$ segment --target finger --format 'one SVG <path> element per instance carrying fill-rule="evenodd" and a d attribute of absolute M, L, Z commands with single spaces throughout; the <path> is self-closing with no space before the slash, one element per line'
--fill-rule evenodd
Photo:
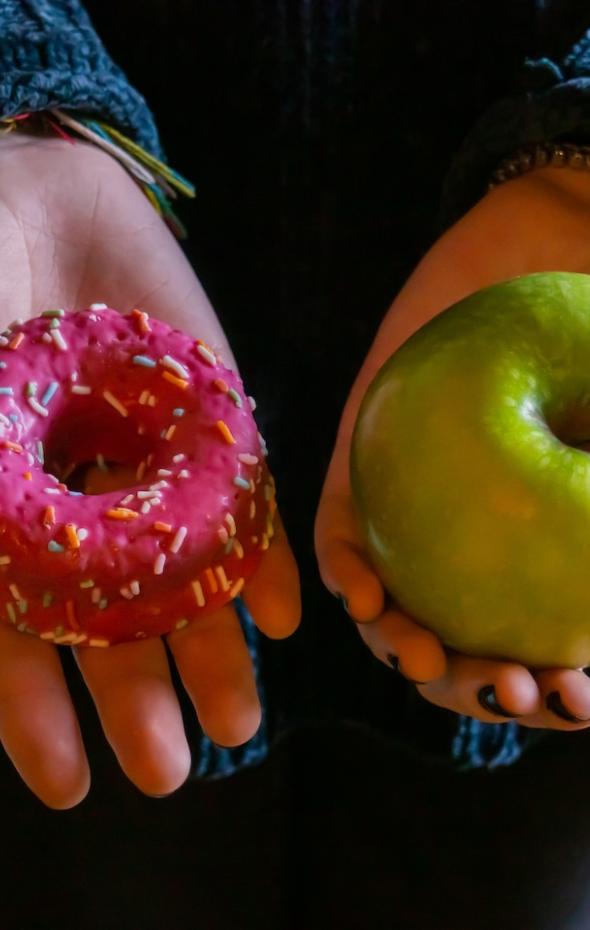
<path fill-rule="evenodd" d="M 418 688 L 419 692 L 434 704 L 485 722 L 500 722 L 515 718 L 521 718 L 536 713 L 540 708 L 540 696 L 538 687 L 531 673 L 524 667 L 515 663 L 476 659 L 456 654 L 448 657 L 446 676 Z"/>
<path fill-rule="evenodd" d="M 415 623 L 398 610 L 390 609 L 375 621 L 357 626 L 361 637 L 377 658 L 386 664 L 398 669 L 408 679 L 417 683 L 429 682 L 444 675 L 446 668 L 446 656 L 442 645 L 434 634 Z"/>
<path fill-rule="evenodd" d="M 169 635 L 168 642 L 184 685 L 194 705 L 202 728 L 213 741 L 222 746 L 235 746 L 244 743 L 255 734 L 260 724 L 261 713 L 251 660 L 237 616 L 231 605 L 227 605 L 216 613 Z"/>
<path fill-rule="evenodd" d="M 582 671 L 567 669 L 550 669 L 537 673 L 536 678 L 541 695 L 541 711 L 530 725 L 558 729 L 583 729 L 590 725 L 590 681 Z"/>
<path fill-rule="evenodd" d="M 298 568 L 288 542 L 282 522 L 277 513 L 275 517 L 275 533 L 270 547 L 266 552 L 256 573 L 248 583 L 243 593 L 243 599 L 258 628 L 270 638 L 283 638 L 292 634 L 299 625 L 301 613 L 300 589 Z"/>
<path fill-rule="evenodd" d="M 104 732 L 125 774 L 144 793 L 152 795 L 168 794 L 178 788 L 188 776 L 191 763 L 190 752 L 184 730 L 180 708 L 171 680 L 169 667 L 163 643 L 158 637 L 147 640 L 121 644 L 107 649 L 91 648 L 78 648 L 75 654 L 80 669 L 96 705 Z"/>
<path fill-rule="evenodd" d="M 74 708 L 67 689 L 57 649 L 37 638 L 27 636 L 3 625 L 0 629 L 0 739 L 9 757 L 25 783 L 47 806 L 57 809 L 65 809 L 77 805 L 87 794 L 90 783 L 90 772 Z"/>

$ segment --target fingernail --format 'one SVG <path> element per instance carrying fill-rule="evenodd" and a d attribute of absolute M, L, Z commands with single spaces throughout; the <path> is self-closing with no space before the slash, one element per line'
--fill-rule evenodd
<path fill-rule="evenodd" d="M 588 722 L 588 718 L 579 718 L 569 711 L 563 704 L 559 691 L 553 691 L 546 697 L 546 707 L 558 717 L 568 722 L 579 723 Z"/>
<path fill-rule="evenodd" d="M 393 669 L 404 677 L 408 682 L 418 685 L 423 685 L 427 683 L 427 682 L 412 679 L 405 675 L 401 670 L 399 660 L 395 654 L 389 653 L 387 655 L 387 660 L 389 664 Z"/>
<path fill-rule="evenodd" d="M 485 685 L 478 690 L 477 695 L 477 699 L 480 705 L 483 709 L 499 716 L 514 718 L 520 715 L 509 712 L 498 703 L 496 696 L 495 687 L 492 685 Z"/>

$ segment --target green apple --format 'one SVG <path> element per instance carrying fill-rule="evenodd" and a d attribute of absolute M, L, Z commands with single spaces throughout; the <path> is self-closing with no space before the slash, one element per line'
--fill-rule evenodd
<path fill-rule="evenodd" d="M 481 290 L 440 314 L 411 337 L 381 368 L 364 398 L 355 427 L 351 453 L 351 478 L 354 500 L 370 557 L 387 590 L 405 612 L 437 634 L 446 645 L 467 654 L 520 661 L 532 667 L 579 667 L 590 665 L 590 454 L 583 449 L 590 446 L 590 276 L 555 272 L 522 277 Z"/>

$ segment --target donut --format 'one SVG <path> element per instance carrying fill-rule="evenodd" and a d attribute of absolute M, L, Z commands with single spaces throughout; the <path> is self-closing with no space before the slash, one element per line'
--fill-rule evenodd
<path fill-rule="evenodd" d="M 266 447 L 253 418 L 254 401 L 245 395 L 241 379 L 224 365 L 212 347 L 136 309 L 126 316 L 103 304 L 93 304 L 83 311 L 49 310 L 26 322 L 16 321 L 0 337 L 0 617 L 14 628 L 60 645 L 99 647 L 160 635 L 183 628 L 237 597 L 259 564 L 272 537 L 276 487 L 266 465 Z M 92 471 L 118 475 L 118 486 L 98 481 L 92 489 L 83 477 Z"/>

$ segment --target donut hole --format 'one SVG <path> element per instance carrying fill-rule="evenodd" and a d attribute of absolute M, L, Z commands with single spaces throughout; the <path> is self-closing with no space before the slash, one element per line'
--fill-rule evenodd
<path fill-rule="evenodd" d="M 154 440 L 148 435 L 137 434 L 137 426 L 132 417 L 124 418 L 105 404 L 104 408 L 70 407 L 56 420 L 52 421 L 48 434 L 44 437 L 45 456 L 44 471 L 55 476 L 72 491 L 93 495 L 136 486 L 138 482 L 136 475 L 139 464 L 153 452 Z"/>

